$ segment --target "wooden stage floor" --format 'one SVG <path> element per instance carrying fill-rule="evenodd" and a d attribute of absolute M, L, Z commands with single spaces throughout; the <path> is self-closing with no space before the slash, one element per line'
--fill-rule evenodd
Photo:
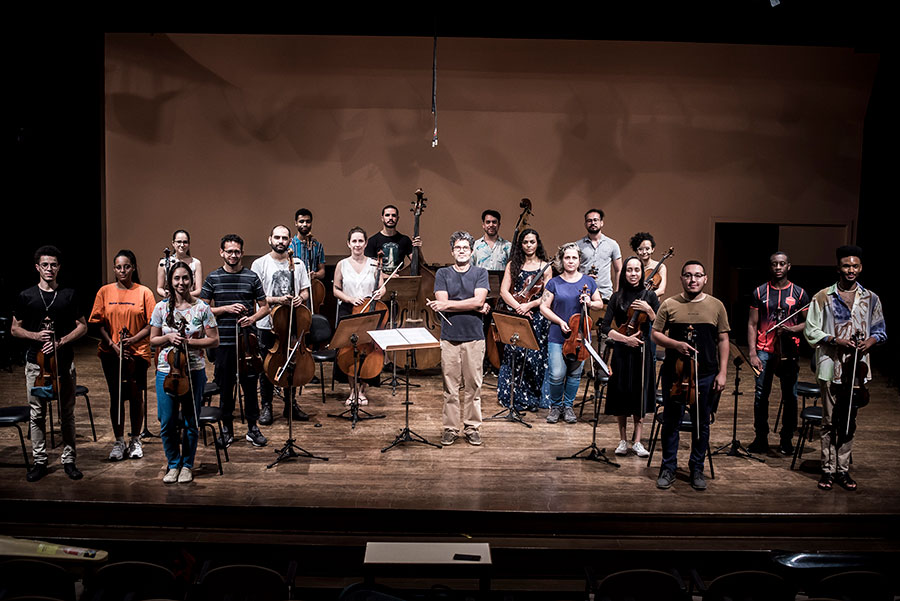
<path fill-rule="evenodd" d="M 887 389 L 883 376 L 873 382 L 871 405 L 862 411 L 852 473 L 861 485 L 858 493 L 817 491 L 819 439 L 806 447 L 803 470 L 790 470 L 791 459 L 771 452 L 764 463 L 726 456 L 714 457 L 715 475 L 706 492 L 693 492 L 683 473 L 672 489 L 661 492 L 654 487 L 661 455 L 655 453 L 652 468 L 634 455 L 619 459 L 620 469 L 589 461 L 556 461 L 590 444 L 590 424 L 546 424 L 545 413 L 526 415 L 533 428 L 506 422 L 484 422 L 484 446 L 473 447 L 461 440 L 444 450 L 409 442 L 382 454 L 403 425 L 403 390 L 392 396 L 388 387 L 372 391 L 368 411 L 388 417 L 362 422 L 352 430 L 348 421 L 325 416 L 342 410 L 347 388 L 339 384 L 323 406 L 318 386 L 306 387 L 299 401 L 312 420 L 294 425 L 297 444 L 330 460 L 292 459 L 270 471 L 265 468 L 288 435 L 276 400 L 276 423 L 262 429 L 270 442 L 267 448 L 254 448 L 241 436 L 231 448 L 224 476 L 216 475 L 213 446 L 198 449 L 199 472 L 191 485 L 163 485 L 164 457 L 159 439 L 145 441 L 143 459 L 109 463 L 107 457 L 112 442 L 106 389 L 92 342 L 84 341 L 77 350 L 78 383 L 89 386 L 99 441 L 92 442 L 85 403 L 78 401 L 78 465 L 85 475 L 83 481 L 69 482 L 59 464 L 59 446 L 51 452 L 51 473 L 37 484 L 26 483 L 17 436 L 12 428 L 0 432 L 0 509 L 0 533 L 38 538 L 227 542 L 274 540 L 281 544 L 308 542 L 357 545 L 371 539 L 491 540 L 495 545 L 652 550 L 898 550 L 898 515 L 900 511 L 900 429 L 897 391 Z M 439 376 L 414 377 L 410 422 L 412 429 L 436 444 L 440 438 L 441 388 Z M 752 439 L 752 379 L 742 370 L 738 438 L 747 445 Z M 16 366 L 11 374 L 0 370 L 0 405 L 24 404 L 23 368 Z M 733 396 L 724 395 L 710 438 L 713 449 L 731 441 Z M 618 441 L 613 419 L 602 415 L 597 442 L 611 455 Z M 485 417 L 498 411 L 494 378 L 487 378 L 482 400 Z M 154 392 L 150 390 L 150 429 L 158 433 Z M 678 461 L 686 468 L 688 450 L 683 437 Z M 812 376 L 804 364 L 800 380 Z M 771 422 L 778 406 L 771 402 Z"/>

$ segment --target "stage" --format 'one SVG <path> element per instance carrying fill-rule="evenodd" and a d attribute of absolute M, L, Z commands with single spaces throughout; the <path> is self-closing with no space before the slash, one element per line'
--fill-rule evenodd
<path fill-rule="evenodd" d="M 634 455 L 616 458 L 621 468 L 588 461 L 558 461 L 555 457 L 571 455 L 591 442 L 591 424 L 545 423 L 546 411 L 525 414 L 533 429 L 500 420 L 482 425 L 483 447 L 473 447 L 461 439 L 444 449 L 409 442 L 382 453 L 403 425 L 403 388 L 393 397 L 389 386 L 371 391 L 368 411 L 387 418 L 360 422 L 353 429 L 348 421 L 325 416 L 344 410 L 345 384 L 331 393 L 329 371 L 326 367 L 326 404 L 322 403 L 318 385 L 305 388 L 299 402 L 312 419 L 294 426 L 298 445 L 329 460 L 292 459 L 272 469 L 266 469 L 287 436 L 287 425 L 276 399 L 276 422 L 261 429 L 270 441 L 266 448 L 252 448 L 236 419 L 237 438 L 222 476 L 217 474 L 214 447 L 199 447 L 193 484 L 162 484 L 164 457 L 157 437 L 144 442 L 144 459 L 107 462 L 112 441 L 107 394 L 93 344 L 85 340 L 77 349 L 78 383 L 89 387 L 99 441 L 93 443 L 84 400 L 77 402 L 78 448 L 77 463 L 85 479 L 70 482 L 59 463 L 60 446 L 50 451 L 50 474 L 38 483 L 27 483 L 15 430 L 5 428 L 0 439 L 2 533 L 40 539 L 116 542 L 321 546 L 359 548 L 368 540 L 470 540 L 491 542 L 493 549 L 549 551 L 637 551 L 698 552 L 790 550 L 821 551 L 898 551 L 900 426 L 897 422 L 898 397 L 878 374 L 871 385 L 872 403 L 861 412 L 852 473 L 859 483 L 859 492 L 817 490 L 819 438 L 806 446 L 801 469 L 790 470 L 791 459 L 771 451 L 764 463 L 720 455 L 714 457 L 715 476 L 706 492 L 692 491 L 685 473 L 688 451 L 682 434 L 678 480 L 671 490 L 659 491 L 655 485 L 661 454 L 654 454 L 652 467 Z M 441 383 L 438 375 L 413 376 L 410 428 L 434 443 L 440 439 Z M 710 437 L 714 449 L 731 441 L 733 366 Z M 752 378 L 742 369 L 738 438 L 747 445 L 752 438 Z M 12 372 L 0 371 L 2 406 L 25 404 L 23 368 L 15 366 Z M 597 442 L 610 456 L 618 441 L 613 419 L 602 415 Z M 485 417 L 498 411 L 493 376 L 486 379 L 481 403 Z M 150 431 L 158 432 L 154 392 L 150 390 Z M 811 379 L 804 363 L 800 380 Z M 777 408 L 777 399 L 770 408 L 770 424 Z"/>

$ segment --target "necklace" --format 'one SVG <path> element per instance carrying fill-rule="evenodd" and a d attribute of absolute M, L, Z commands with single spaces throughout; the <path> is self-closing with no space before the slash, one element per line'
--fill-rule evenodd
<path fill-rule="evenodd" d="M 44 297 L 44 291 L 39 288 L 40 296 L 43 303 L 45 307 L 45 311 L 49 312 L 49 309 L 53 304 L 57 298 L 58 290 L 54 290 L 52 298 L 48 304 Z"/>

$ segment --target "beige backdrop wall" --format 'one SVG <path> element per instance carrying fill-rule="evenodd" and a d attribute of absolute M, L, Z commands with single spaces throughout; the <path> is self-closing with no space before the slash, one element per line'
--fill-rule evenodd
<path fill-rule="evenodd" d="M 431 38 L 127 34 L 106 37 L 106 265 L 120 247 L 134 249 L 146 284 L 155 278 L 155 263 L 177 227 L 191 230 L 194 254 L 209 270 L 219 264 L 218 239 L 226 232 L 243 235 L 248 254 L 268 251 L 266 237 L 273 223 L 291 223 L 295 209 L 305 205 L 315 213 L 314 232 L 330 254 L 344 255 L 347 229 L 360 224 L 373 234 L 380 226 L 379 209 L 389 202 L 402 207 L 400 231 L 411 233 L 411 215 L 403 211 L 421 185 L 430 201 L 421 224 L 428 261 L 449 262 L 448 235 L 457 228 L 480 234 L 480 212 L 489 206 L 503 211 L 503 234 L 509 238 L 522 196 L 533 199 L 534 224 L 548 248 L 583 235 L 582 212 L 595 205 L 606 210 L 606 232 L 624 246 L 635 231 L 650 230 L 663 248 L 674 244 L 679 259 L 713 260 L 713 225 L 717 220 L 798 224 L 845 224 L 852 235 L 857 215 L 862 123 L 878 59 L 846 49 L 621 42 L 468 39 L 438 40 L 438 148 L 431 148 Z"/>

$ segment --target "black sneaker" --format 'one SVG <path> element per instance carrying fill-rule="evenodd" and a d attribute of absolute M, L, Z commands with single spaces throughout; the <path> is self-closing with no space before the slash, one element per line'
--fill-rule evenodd
<path fill-rule="evenodd" d="M 747 449 L 751 453 L 760 454 L 764 454 L 768 453 L 769 447 L 768 442 L 766 438 L 761 438 L 757 437 L 750 444 Z"/>
<path fill-rule="evenodd" d="M 74 462 L 64 463 L 64 470 L 68 477 L 73 480 L 79 480 L 83 478 L 83 474 L 76 466 Z"/>
<path fill-rule="evenodd" d="M 577 423 L 577 418 L 572 407 L 566 407 L 564 410 L 564 416 L 563 418 L 566 423 Z"/>
<path fill-rule="evenodd" d="M 781 454 L 787 456 L 792 456 L 795 450 L 794 446 L 791 439 L 783 439 L 780 444 L 778 449 Z"/>
<path fill-rule="evenodd" d="M 657 488 L 662 489 L 667 489 L 671 487 L 675 481 L 675 475 L 673 471 L 666 469 L 661 470 L 661 471 L 657 481 Z"/>
<path fill-rule="evenodd" d="M 707 483 L 704 476 L 703 472 L 698 470 L 691 473 L 691 487 L 698 491 L 702 491 L 707 489 Z"/>
<path fill-rule="evenodd" d="M 262 434 L 257 426 L 254 425 L 249 428 L 247 433 L 245 437 L 247 441 L 251 442 L 255 447 L 262 447 L 267 445 L 267 438 Z"/>
<path fill-rule="evenodd" d="M 47 475 L 48 471 L 46 464 L 42 463 L 35 463 L 28 471 L 25 479 L 29 482 L 35 482 L 41 479 Z"/>
<path fill-rule="evenodd" d="M 551 407 L 547 416 L 546 421 L 553 424 L 558 423 L 561 413 L 559 407 Z"/>
<path fill-rule="evenodd" d="M 293 421 L 309 421 L 309 415 L 304 412 L 295 401 L 292 405 L 293 409 L 293 415 L 292 417 Z M 283 412 L 283 417 L 288 417 L 289 406 L 286 402 Z"/>
<path fill-rule="evenodd" d="M 266 426 L 273 424 L 273 419 L 272 408 L 271 404 L 263 404 L 258 421 L 259 424 Z"/>
<path fill-rule="evenodd" d="M 221 449 L 226 448 L 232 445 L 234 441 L 233 436 L 227 432 L 223 432 L 216 440 L 216 445 Z"/>

